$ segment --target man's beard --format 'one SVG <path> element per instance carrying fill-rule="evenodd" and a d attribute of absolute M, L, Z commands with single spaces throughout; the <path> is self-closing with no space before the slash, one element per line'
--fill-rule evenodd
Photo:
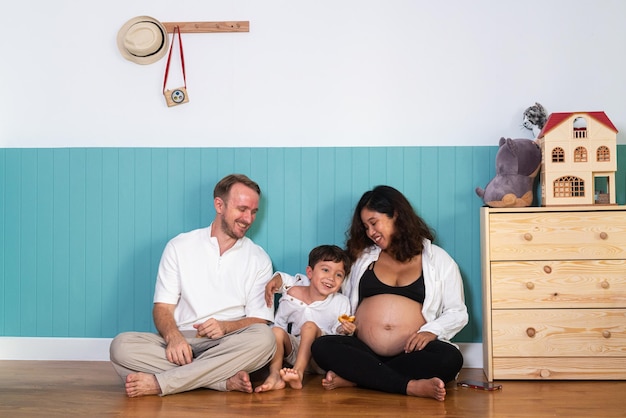
<path fill-rule="evenodd" d="M 230 237 L 237 240 L 243 238 L 243 237 L 249 228 L 249 225 L 243 232 L 241 236 L 237 236 L 233 230 L 227 222 L 225 218 L 222 218 L 221 222 L 221 226 L 224 233 Z"/>

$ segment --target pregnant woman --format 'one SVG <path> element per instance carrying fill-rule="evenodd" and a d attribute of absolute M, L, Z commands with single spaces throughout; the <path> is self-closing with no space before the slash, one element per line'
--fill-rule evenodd
<path fill-rule="evenodd" d="M 455 379 L 463 364 L 462 354 L 449 340 L 468 323 L 468 314 L 464 301 L 463 284 L 457 264 L 442 248 L 432 244 L 433 236 L 428 226 L 415 212 L 406 197 L 396 189 L 388 186 L 378 186 L 362 196 L 356 207 L 348 235 L 347 250 L 353 262 L 351 274 L 344 283 L 343 293 L 349 297 L 356 320 L 356 333 L 352 336 L 324 336 L 317 339 L 312 346 L 313 357 L 319 366 L 327 372 L 321 383 L 327 389 L 355 386 L 393 393 L 432 398 L 443 401 L 446 395 L 445 384 Z"/>

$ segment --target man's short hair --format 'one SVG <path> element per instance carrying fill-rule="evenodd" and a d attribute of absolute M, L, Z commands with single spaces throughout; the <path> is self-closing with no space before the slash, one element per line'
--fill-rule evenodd
<path fill-rule="evenodd" d="M 240 183 L 256 191 L 259 196 L 261 195 L 261 190 L 258 184 L 245 175 L 243 174 L 231 174 L 226 176 L 222 179 L 215 185 L 214 192 L 214 198 L 218 197 L 225 201 L 227 200 L 228 196 L 233 185 Z"/>

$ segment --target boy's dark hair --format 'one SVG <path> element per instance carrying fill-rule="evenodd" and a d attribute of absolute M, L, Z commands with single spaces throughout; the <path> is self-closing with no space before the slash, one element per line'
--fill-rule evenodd
<path fill-rule="evenodd" d="M 346 278 L 350 274 L 351 264 L 350 259 L 345 251 L 336 245 L 320 245 L 311 250 L 309 254 L 308 266 L 312 268 L 318 263 L 322 261 L 329 261 L 339 263 L 343 263 Z"/>

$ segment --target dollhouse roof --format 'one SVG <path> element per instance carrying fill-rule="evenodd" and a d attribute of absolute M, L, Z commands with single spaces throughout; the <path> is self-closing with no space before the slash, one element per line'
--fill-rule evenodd
<path fill-rule="evenodd" d="M 539 134 L 538 138 L 542 137 L 554 128 L 575 114 L 579 114 L 586 115 L 596 120 L 610 129 L 617 133 L 618 132 L 616 128 L 605 113 L 606 112 L 600 111 L 596 111 L 592 112 L 568 112 L 552 113 L 548 118 L 543 128 Z"/>

